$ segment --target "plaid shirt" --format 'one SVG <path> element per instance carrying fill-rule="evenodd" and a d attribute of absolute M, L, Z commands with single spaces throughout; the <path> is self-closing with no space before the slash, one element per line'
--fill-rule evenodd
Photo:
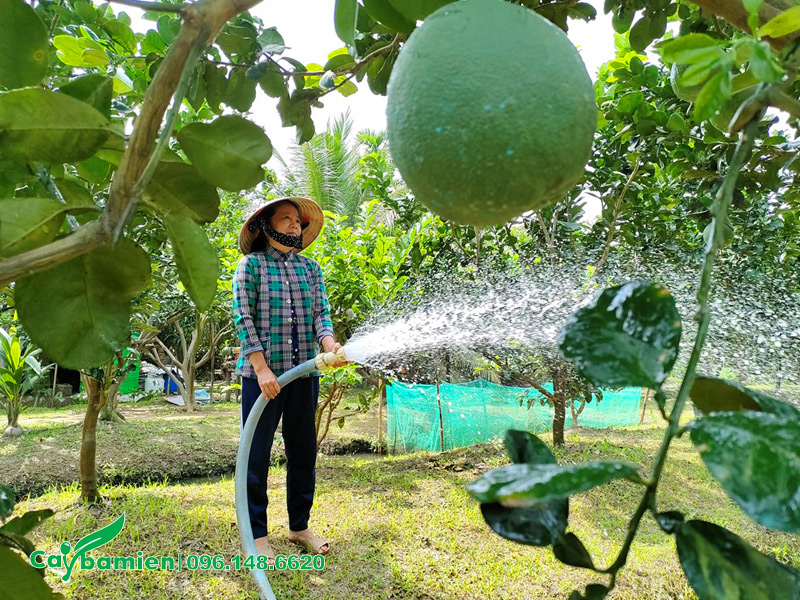
<path fill-rule="evenodd" d="M 322 270 L 317 261 L 292 252 L 284 253 L 269 245 L 265 250 L 243 256 L 239 261 L 233 281 L 233 313 L 241 350 L 235 373 L 241 376 L 255 378 L 256 374 L 247 356 L 256 351 L 263 351 L 269 367 L 277 376 L 314 357 L 323 338 L 334 335 Z M 308 376 L 318 376 L 320 371 L 314 371 Z"/>

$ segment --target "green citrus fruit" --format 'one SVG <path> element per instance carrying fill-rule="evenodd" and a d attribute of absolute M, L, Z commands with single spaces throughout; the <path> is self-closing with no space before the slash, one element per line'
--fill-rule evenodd
<path fill-rule="evenodd" d="M 670 71 L 670 84 L 675 95 L 679 98 L 688 102 L 694 102 L 705 84 L 707 80 L 695 85 L 687 85 L 680 83 L 680 78 L 690 65 L 685 65 L 673 64 Z"/>
<path fill-rule="evenodd" d="M 713 126 L 723 133 L 728 131 L 730 123 L 739 107 L 747 99 L 754 94 L 755 88 L 748 88 L 735 93 L 723 106 L 716 114 L 709 119 Z"/>
<path fill-rule="evenodd" d="M 464 0 L 445 6 L 430 15 L 410 36 L 396 63 L 388 85 L 387 130 L 393 158 L 406 183 L 423 204 L 446 219 L 481 227 L 504 223 L 526 211 L 546 207 L 563 197 L 580 180 L 591 150 L 597 115 L 593 86 L 577 50 L 559 28 L 530 10 L 501 0 Z"/>

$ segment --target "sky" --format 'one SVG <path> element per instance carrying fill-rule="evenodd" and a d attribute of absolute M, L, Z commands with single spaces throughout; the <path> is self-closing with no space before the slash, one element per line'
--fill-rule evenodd
<path fill-rule="evenodd" d="M 323 64 L 330 52 L 344 46 L 335 34 L 333 23 L 334 0 L 264 0 L 250 12 L 262 19 L 266 27 L 275 26 L 289 48 L 288 55 L 306 64 L 311 62 Z M 359 92 L 348 97 L 334 92 L 323 98 L 324 108 L 314 109 L 312 114 L 317 131 L 323 131 L 327 123 L 350 109 L 355 132 L 365 129 L 384 130 L 386 126 L 385 110 L 387 98 L 371 93 L 365 80 L 359 84 Z M 615 50 L 610 15 L 602 14 L 602 2 L 595 0 L 591 2 L 598 11 L 598 18 L 593 22 L 570 21 L 569 37 L 578 49 L 593 80 L 601 64 L 613 58 Z M 274 147 L 284 158 L 289 158 L 295 142 L 295 129 L 282 127 L 276 108 L 277 100 L 266 96 L 259 88 L 256 100 L 251 109 L 249 117 L 264 128 Z M 125 12 L 131 16 L 134 30 L 144 32 L 155 27 L 154 23 L 140 18 L 141 10 L 125 7 Z M 277 160 L 274 156 L 268 163 L 269 167 L 280 170 Z"/>

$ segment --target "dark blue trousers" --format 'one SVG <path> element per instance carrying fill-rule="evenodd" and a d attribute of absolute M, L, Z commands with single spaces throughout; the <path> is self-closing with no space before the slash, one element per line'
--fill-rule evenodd
<path fill-rule="evenodd" d="M 254 537 L 259 538 L 267 535 L 267 483 L 271 451 L 278 422 L 282 419 L 282 432 L 287 460 L 287 475 L 286 480 L 289 526 L 292 531 L 301 531 L 307 529 L 315 491 L 315 468 L 317 451 L 315 421 L 319 391 L 319 377 L 314 376 L 296 379 L 282 388 L 278 396 L 269 401 L 256 428 L 251 449 L 247 477 L 247 487 L 249 514 Z M 245 421 L 261 392 L 256 378 L 242 377 L 242 425 Z"/>

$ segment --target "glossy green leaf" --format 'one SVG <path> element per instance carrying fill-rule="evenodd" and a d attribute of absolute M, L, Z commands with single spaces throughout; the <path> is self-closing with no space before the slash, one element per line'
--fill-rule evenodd
<path fill-rule="evenodd" d="M 557 540 L 553 546 L 553 550 L 554 554 L 559 561 L 565 564 L 581 568 L 594 569 L 593 562 L 590 555 L 581 541 L 575 534 L 570 532 L 565 534 Z"/>
<path fill-rule="evenodd" d="M 23 598 L 27 600 L 63 600 L 63 596 L 53 591 L 46 583 L 44 579 L 36 569 L 24 558 L 18 553 L 4 546 L 0 546 L 0 579 L 3 583 L 3 594 L 10 599 Z"/>
<path fill-rule="evenodd" d="M 209 241 L 202 227 L 189 218 L 178 216 L 165 215 L 163 221 L 172 245 L 179 276 L 186 289 L 199 311 L 204 312 L 212 303 L 216 294 L 219 269 L 219 261 L 215 250 Z"/>
<path fill-rule="evenodd" d="M 79 176 L 88 182 L 95 184 L 106 184 L 110 179 L 112 165 L 95 155 L 79 162 L 75 163 Z"/>
<path fill-rule="evenodd" d="M 25 197 L 0 199 L 0 256 L 10 256 L 30 250 L 48 243 L 54 240 L 64 220 L 66 211 L 66 205 L 49 198 Z"/>
<path fill-rule="evenodd" d="M 567 526 L 569 509 L 568 499 L 561 499 L 550 502 L 542 502 L 530 507 L 518 508 L 505 507 L 498 503 L 481 503 L 481 510 L 485 520 L 495 533 L 507 539 L 523 544 L 535 546 L 551 546 L 564 532 Z M 540 440 L 528 432 L 516 430 L 508 430 L 505 436 L 505 445 L 511 459 L 516 463 L 545 464 L 555 464 L 556 460 L 549 448 Z"/>
<path fill-rule="evenodd" d="M 250 53 L 256 41 L 256 36 L 253 28 L 233 25 L 227 25 L 217 37 L 216 42 L 228 57 L 233 57 L 239 55 L 246 55 Z"/>
<path fill-rule="evenodd" d="M 42 509 L 44 510 L 31 511 L 9 520 L 0 527 L 0 532 L 14 534 L 24 536 L 29 533 L 43 522 L 55 514 L 53 510 L 49 509 Z"/>
<path fill-rule="evenodd" d="M 737 383 L 707 377 L 699 376 L 694 380 L 690 393 L 690 397 L 695 406 L 705 414 L 722 411 L 760 410 L 760 405 L 752 395 L 747 390 Z"/>
<path fill-rule="evenodd" d="M 357 92 L 358 90 L 357 86 L 351 81 L 347 81 L 335 90 L 343 96 L 347 97 Z"/>
<path fill-rule="evenodd" d="M 220 112 L 220 104 L 225 98 L 228 82 L 226 75 L 226 69 L 223 67 L 215 67 L 209 64 L 205 68 L 203 76 L 206 89 L 206 100 L 210 108 L 215 112 Z"/>
<path fill-rule="evenodd" d="M 644 101 L 644 96 L 642 92 L 638 91 L 625 94 L 618 99 L 617 108 L 620 112 L 627 114 L 632 114 Z"/>
<path fill-rule="evenodd" d="M 675 511 L 665 511 L 657 514 L 655 518 L 660 527 L 665 533 L 672 534 L 676 533 L 679 528 L 684 522 L 684 518 L 682 513 Z"/>
<path fill-rule="evenodd" d="M 583 594 L 577 591 L 573 591 L 567 600 L 604 600 L 607 596 L 610 590 L 607 586 L 600 584 L 588 584 Z"/>
<path fill-rule="evenodd" d="M 777 57 L 766 42 L 757 42 L 752 45 L 752 49 L 749 60 L 749 64 L 751 72 L 758 80 L 769 83 L 775 83 L 780 82 L 785 74 L 785 70 L 779 62 Z"/>
<path fill-rule="evenodd" d="M 687 122 L 681 115 L 677 113 L 671 114 L 667 123 L 668 128 L 674 131 L 686 133 L 688 134 L 690 132 L 690 128 Z"/>
<path fill-rule="evenodd" d="M 87 104 L 65 94 L 34 88 L 29 88 L 0 94 L 0 159 L 18 159 L 50 163 L 75 162 L 92 156 L 109 136 L 108 121 L 101 113 Z"/>
<path fill-rule="evenodd" d="M 47 72 L 48 64 L 48 36 L 46 28 L 32 7 L 23 0 L 0 0 L 0 85 L 10 89 L 36 85 L 43 79 Z"/>
<path fill-rule="evenodd" d="M 95 74 L 90 74 L 75 79 L 59 88 L 59 92 L 69 95 L 93 107 L 107 118 L 111 117 L 111 104 L 113 96 L 113 83 L 111 79 L 103 75 Z"/>
<path fill-rule="evenodd" d="M 157 30 L 161 37 L 168 46 L 173 43 L 179 33 L 181 25 L 181 21 L 180 18 L 173 17 L 167 14 L 164 14 L 157 18 Z"/>
<path fill-rule="evenodd" d="M 521 463 L 491 470 L 478 479 L 468 484 L 467 489 L 476 500 L 483 503 L 497 502 L 508 507 L 530 507 L 542 502 L 564 499 L 616 479 L 624 478 L 638 479 L 636 465 L 620 461 L 597 461 L 575 465 L 533 464 Z"/>
<path fill-rule="evenodd" d="M 288 88 L 284 77 L 278 70 L 266 72 L 264 76 L 259 81 L 259 85 L 264 92 L 269 96 L 275 98 L 279 98 L 287 94 Z"/>
<path fill-rule="evenodd" d="M 544 464 L 556 464 L 556 459 L 549 447 L 536 436 L 526 431 L 514 430 L 507 430 L 505 436 L 504 441 L 507 452 L 512 462 L 517 463 Z"/>
<path fill-rule="evenodd" d="M 653 41 L 654 37 L 651 32 L 651 21 L 647 16 L 643 16 L 631 27 L 629 35 L 629 41 L 632 49 L 638 52 L 643 52 L 650 44 Z"/>
<path fill-rule="evenodd" d="M 264 29 L 257 39 L 257 42 L 262 46 L 262 51 L 267 54 L 278 55 L 282 53 L 286 48 L 284 39 L 274 26 L 269 28 Z"/>
<path fill-rule="evenodd" d="M 114 41 L 125 49 L 132 53 L 136 52 L 137 44 L 137 39 L 135 34 L 129 25 L 119 20 L 106 20 L 101 27 L 110 35 Z"/>
<path fill-rule="evenodd" d="M 336 0 L 334 10 L 334 20 L 335 32 L 340 39 L 347 44 L 353 44 L 356 26 L 358 5 L 357 0 Z"/>
<path fill-rule="evenodd" d="M 201 178 L 194 167 L 186 164 L 169 162 L 162 162 L 158 166 L 142 197 L 143 202 L 162 214 L 168 214 L 187 217 L 199 223 L 209 223 L 217 219 L 219 208 L 219 196 L 215 187 Z"/>
<path fill-rule="evenodd" d="M 621 3 L 612 16 L 612 26 L 615 32 L 622 35 L 630 29 L 636 10 L 624 7 Z"/>
<path fill-rule="evenodd" d="M 224 101 L 227 105 L 236 110 L 242 112 L 248 111 L 254 102 L 256 95 L 256 82 L 246 77 L 246 73 L 245 69 L 233 69 L 227 81 L 227 86 L 225 92 Z"/>
<path fill-rule="evenodd" d="M 668 41 L 659 46 L 659 51 L 663 60 L 668 63 L 686 64 L 695 62 L 698 58 L 707 56 L 711 53 L 715 53 L 720 45 L 720 41 L 706 34 L 700 33 L 692 33 Z"/>
<path fill-rule="evenodd" d="M 602 291 L 589 306 L 580 309 L 568 319 L 559 334 L 558 342 L 561 353 L 585 377 L 596 385 L 609 387 L 636 386 L 658 388 L 667 377 L 677 357 L 681 332 L 681 321 L 672 296 L 663 286 L 646 281 L 634 281 L 620 286 L 615 286 Z"/>
<path fill-rule="evenodd" d="M 108 57 L 102 45 L 92 39 L 85 37 L 78 38 L 67 35 L 58 35 L 53 37 L 53 44 L 58 50 L 57 55 L 58 59 L 63 63 L 69 66 L 82 68 L 95 67 L 106 67 L 109 63 Z"/>
<path fill-rule="evenodd" d="M 572 5 L 568 6 L 567 11 L 570 18 L 578 19 L 586 21 L 594 20 L 597 16 L 597 10 L 590 4 L 586 2 L 579 2 Z"/>
<path fill-rule="evenodd" d="M 794 32 L 800 30 L 800 6 L 795 6 L 783 11 L 759 28 L 759 36 L 766 37 L 779 38 Z"/>
<path fill-rule="evenodd" d="M 49 356 L 64 367 L 80 369 L 98 366 L 112 358 L 115 352 L 124 348 L 130 337 L 129 316 L 131 299 L 146 288 L 150 277 L 150 263 L 147 253 L 130 240 L 123 239 L 115 246 L 105 245 L 49 269 L 18 280 L 14 289 L 16 307 L 21 323 L 33 341 Z"/>
<path fill-rule="evenodd" d="M 395 60 L 395 56 L 391 55 L 386 58 L 379 56 L 368 64 L 367 71 L 368 83 L 371 91 L 376 94 L 382 95 L 386 95 L 388 83 L 393 67 Z"/>
<path fill-rule="evenodd" d="M 453 2 L 455 0 L 389 0 L 389 4 L 409 22 L 414 23 L 419 20 L 423 20 L 435 11 L 444 6 Z"/>
<path fill-rule="evenodd" d="M 766 527 L 800 534 L 800 422 L 796 417 L 792 420 L 771 413 L 748 411 L 714 413 L 694 422 L 691 428 L 691 439 L 709 470 L 720 483 L 728 495 L 752 518 Z"/>
<path fill-rule="evenodd" d="M 351 69 L 356 65 L 355 59 L 350 54 L 339 54 L 330 58 L 325 64 L 323 68 L 327 71 L 331 71 Z"/>
<path fill-rule="evenodd" d="M 796 570 L 761 553 L 738 536 L 723 528 L 708 522 L 693 520 L 682 524 L 676 535 L 676 545 L 681 565 L 688 580 L 700 600 L 765 600 L 792 599 L 800 597 L 800 575 Z"/>
<path fill-rule="evenodd" d="M 494 532 L 505 538 L 518 543 L 534 546 L 548 546 L 553 544 L 565 531 L 568 521 L 568 499 L 562 499 L 549 502 L 538 503 L 532 507 L 514 508 L 506 507 L 498 503 L 484 503 L 480 505 L 482 514 L 486 522 Z"/>
<path fill-rule="evenodd" d="M 404 16 L 395 9 L 388 0 L 364 0 L 364 6 L 367 12 L 372 18 L 395 32 L 409 34 L 415 28 L 415 23 Z"/>
<path fill-rule="evenodd" d="M 177 138 L 187 156 L 204 179 L 216 186 L 231 191 L 236 191 L 252 187 L 262 180 L 264 176 L 263 164 L 269 159 L 272 153 L 272 146 L 269 139 L 259 126 L 239 116 L 229 115 L 220 117 L 211 123 L 196 123 L 188 125 L 179 131 Z"/>
<path fill-rule="evenodd" d="M 702 121 L 710 118 L 720 109 L 731 96 L 732 92 L 730 71 L 722 71 L 710 78 L 699 93 L 694 106 L 694 118 L 698 121 Z"/>
<path fill-rule="evenodd" d="M 16 504 L 14 492 L 10 488 L 0 485 L 0 519 L 4 520 L 8 518 L 13 511 L 15 504 Z"/>

